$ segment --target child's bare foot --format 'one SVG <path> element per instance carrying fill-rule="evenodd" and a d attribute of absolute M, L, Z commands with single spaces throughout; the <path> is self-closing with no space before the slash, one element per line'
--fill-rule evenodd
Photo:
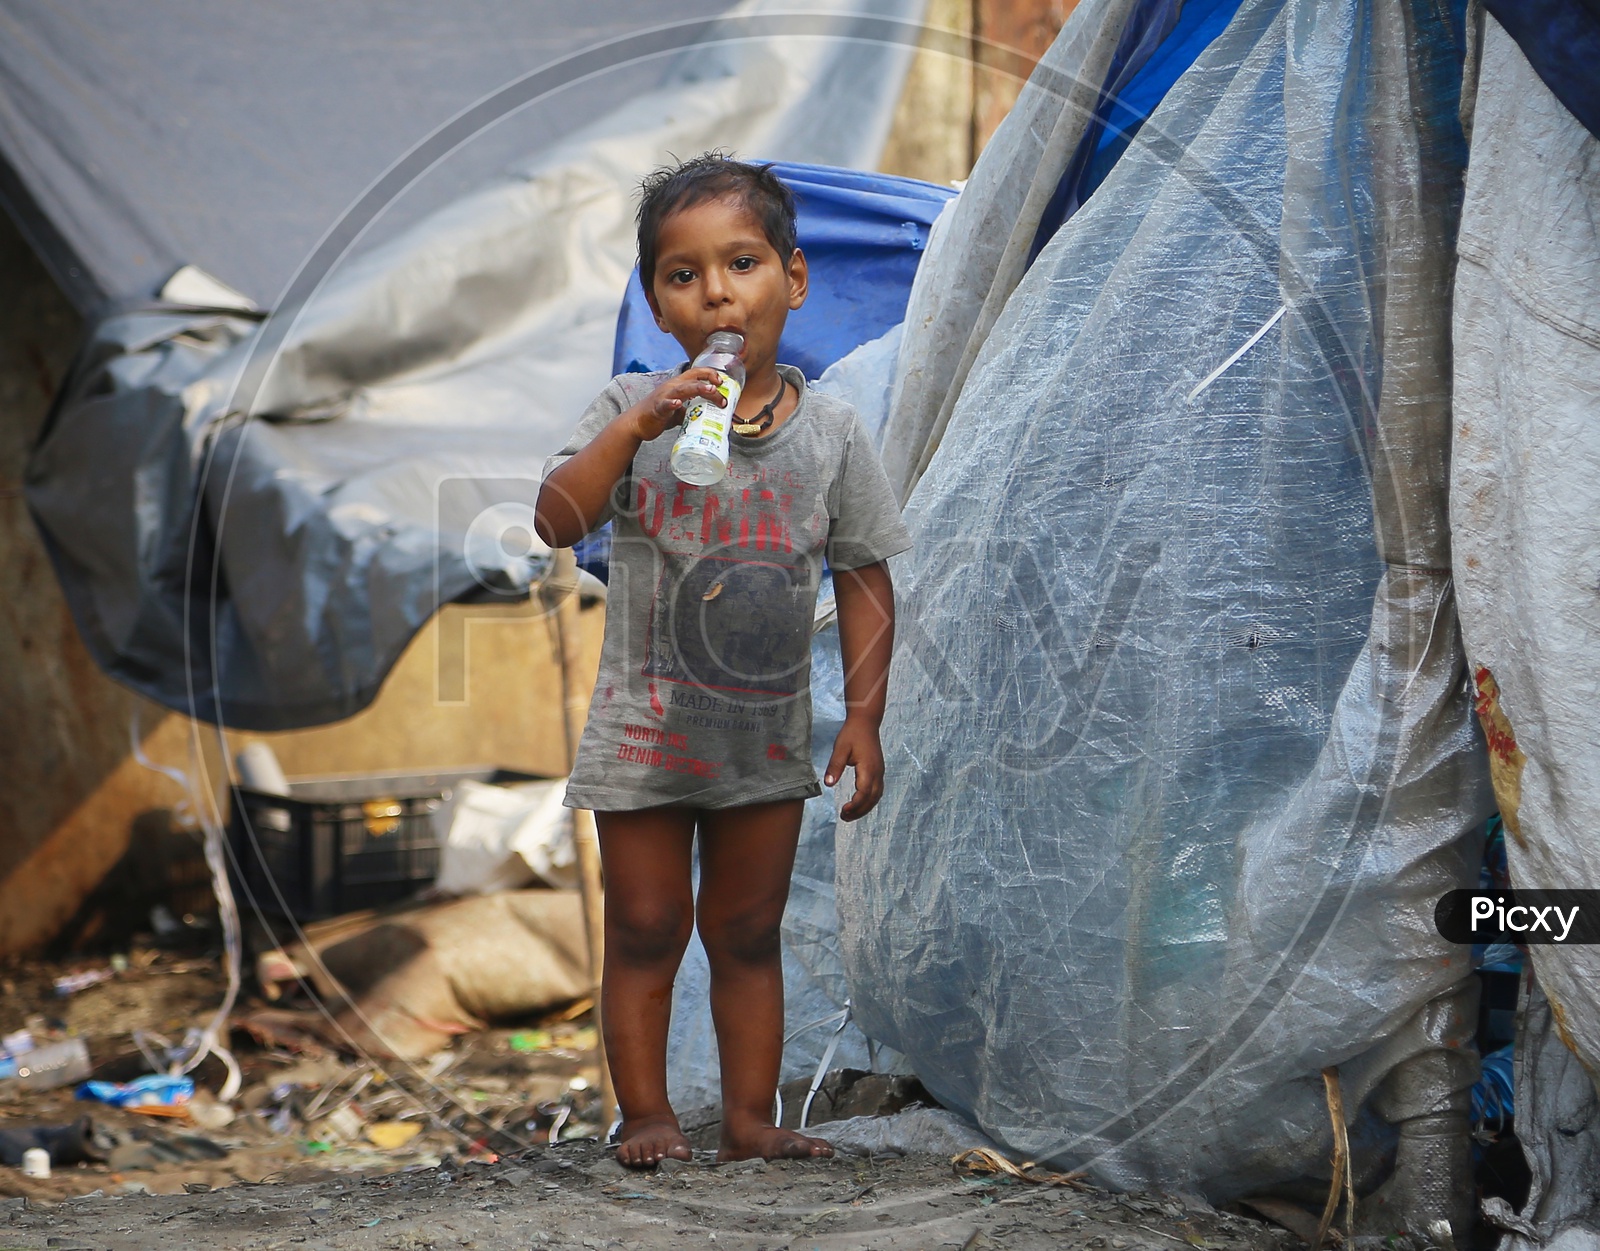
<path fill-rule="evenodd" d="M 668 1114 L 625 1120 L 620 1128 L 617 1155 L 619 1163 L 631 1169 L 654 1169 L 665 1157 L 688 1161 L 693 1159 L 692 1148 L 674 1116 Z"/>
<path fill-rule="evenodd" d="M 717 1157 L 718 1164 L 753 1158 L 773 1159 L 802 1159 L 831 1157 L 834 1153 L 831 1145 L 824 1140 L 770 1125 L 757 1125 L 741 1133 L 731 1132 L 725 1127 Z"/>

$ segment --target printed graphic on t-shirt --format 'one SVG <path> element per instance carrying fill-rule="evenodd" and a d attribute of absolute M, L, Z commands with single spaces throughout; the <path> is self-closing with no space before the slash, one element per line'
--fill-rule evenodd
<path fill-rule="evenodd" d="M 686 567 L 678 561 L 667 561 L 653 600 L 644 675 L 731 693 L 774 696 L 795 695 L 809 658 L 809 618 L 805 602 L 812 589 L 807 563 L 790 555 L 786 561 L 746 559 L 735 555 L 702 556 Z"/>
<path fill-rule="evenodd" d="M 748 478 L 732 475 L 714 486 L 696 487 L 673 480 L 662 485 L 645 475 L 636 480 L 636 504 L 640 528 L 662 551 L 661 573 L 652 598 L 642 674 L 648 678 L 742 695 L 796 696 L 809 662 L 810 624 L 816 572 L 803 550 L 816 545 L 811 530 L 825 519 L 805 516 L 802 536 L 795 534 L 794 499 L 807 497 L 791 473 L 772 475 L 758 468 Z"/>

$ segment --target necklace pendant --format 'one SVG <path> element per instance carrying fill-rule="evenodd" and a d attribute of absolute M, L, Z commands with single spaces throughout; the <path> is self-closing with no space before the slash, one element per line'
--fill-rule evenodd
<path fill-rule="evenodd" d="M 776 406 L 784 396 L 787 384 L 781 373 L 779 379 L 780 385 L 777 394 L 760 411 L 752 421 L 741 421 L 737 416 L 733 417 L 731 424 L 733 431 L 743 436 L 760 436 L 773 424 Z"/>

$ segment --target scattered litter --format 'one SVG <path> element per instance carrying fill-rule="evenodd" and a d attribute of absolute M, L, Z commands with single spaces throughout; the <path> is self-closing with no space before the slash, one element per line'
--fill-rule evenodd
<path fill-rule="evenodd" d="M 184 1133 L 167 1133 L 151 1127 L 141 1127 L 129 1133 L 117 1135 L 120 1140 L 107 1156 L 106 1163 L 114 1173 L 133 1171 L 151 1171 L 173 1164 L 219 1161 L 228 1157 L 228 1148 L 200 1135 Z"/>
<path fill-rule="evenodd" d="M 1057 1173 L 1046 1170 L 1031 1160 L 1017 1165 L 996 1150 L 974 1146 L 953 1157 L 952 1164 L 958 1176 L 967 1177 L 977 1175 L 1002 1176 L 1030 1184 L 1074 1187 L 1087 1190 L 1083 1172 Z"/>
<path fill-rule="evenodd" d="M 431 817 L 441 848 L 436 888 L 450 895 L 481 894 L 518 889 L 537 881 L 562 889 L 575 889 L 579 884 L 571 812 L 563 804 L 565 781 L 548 781 L 499 786 L 470 780 L 460 782 Z"/>
<path fill-rule="evenodd" d="M 23 1153 L 21 1168 L 24 1175 L 30 1178 L 41 1179 L 48 1179 L 51 1175 L 51 1163 L 49 1153 L 41 1148 L 31 1148 Z"/>
<path fill-rule="evenodd" d="M 1505 1231 L 1519 1234 L 1537 1245 L 1540 1239 L 1536 1226 L 1511 1208 L 1505 1199 L 1497 1196 L 1483 1198 L 1481 1210 L 1486 1223 L 1495 1228 Z"/>
<path fill-rule="evenodd" d="M 85 1100 L 94 1100 L 110 1106 L 138 1110 L 155 1107 L 168 1108 L 180 1107 L 189 1103 L 196 1092 L 192 1078 L 161 1075 L 151 1075 L 127 1082 L 87 1081 L 78 1089 L 77 1098 Z"/>
<path fill-rule="evenodd" d="M 289 1042 L 296 1032 L 329 1046 L 358 1049 L 366 1055 L 416 1060 L 433 1054 L 459 1035 L 483 1030 L 487 1022 L 549 1010 L 593 991 L 582 906 L 578 891 L 524 890 L 423 904 L 377 913 L 356 913 L 305 927 L 305 942 L 283 949 L 283 960 L 259 961 L 257 967 L 293 967 L 297 981 L 278 985 L 279 994 L 298 989 L 303 977 L 326 1002 L 343 1005 L 331 1023 L 318 1011 L 263 1010 L 248 1014 L 241 1023 L 259 1038 Z"/>
<path fill-rule="evenodd" d="M 104 1160 L 115 1143 L 115 1138 L 86 1116 L 68 1125 L 43 1126 L 0 1129 L 0 1163 L 14 1167 L 19 1166 L 28 1150 L 39 1149 L 46 1151 L 55 1166 L 62 1167 L 88 1162 Z"/>
<path fill-rule="evenodd" d="M 552 1029 L 541 1029 L 517 1032 L 508 1040 L 512 1051 L 524 1053 L 549 1052 L 583 1053 L 595 1050 L 599 1044 L 598 1032 L 593 1026 L 573 1027 L 558 1026 Z"/>
<path fill-rule="evenodd" d="M 112 980 L 117 974 L 113 968 L 107 967 L 59 976 L 54 979 L 55 993 L 61 997 L 67 997 L 94 986 Z"/>
<path fill-rule="evenodd" d="M 365 1120 L 356 1107 L 347 1103 L 324 1117 L 318 1125 L 319 1138 L 326 1141 L 346 1141 L 355 1139 L 361 1136 L 365 1127 Z"/>
<path fill-rule="evenodd" d="M 13 1080 L 24 1090 L 43 1091 L 71 1084 L 88 1077 L 91 1071 L 90 1059 L 84 1042 L 76 1037 L 26 1051 L 17 1061 Z"/>
<path fill-rule="evenodd" d="M 386 1150 L 393 1150 L 405 1146 L 421 1133 L 423 1126 L 420 1122 L 394 1121 L 381 1121 L 366 1126 L 365 1136 L 373 1145 Z"/>
<path fill-rule="evenodd" d="M 214 1131 L 226 1128 L 232 1124 L 236 1118 L 236 1111 L 230 1103 L 217 1101 L 205 1091 L 197 1089 L 187 1108 L 189 1118 L 202 1128 Z"/>

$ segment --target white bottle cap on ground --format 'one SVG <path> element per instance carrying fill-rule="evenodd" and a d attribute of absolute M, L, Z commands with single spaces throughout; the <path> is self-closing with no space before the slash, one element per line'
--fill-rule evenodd
<path fill-rule="evenodd" d="M 21 1170 L 25 1176 L 37 1179 L 48 1179 L 51 1175 L 51 1160 L 47 1150 L 36 1147 L 25 1150 L 22 1157 Z"/>

